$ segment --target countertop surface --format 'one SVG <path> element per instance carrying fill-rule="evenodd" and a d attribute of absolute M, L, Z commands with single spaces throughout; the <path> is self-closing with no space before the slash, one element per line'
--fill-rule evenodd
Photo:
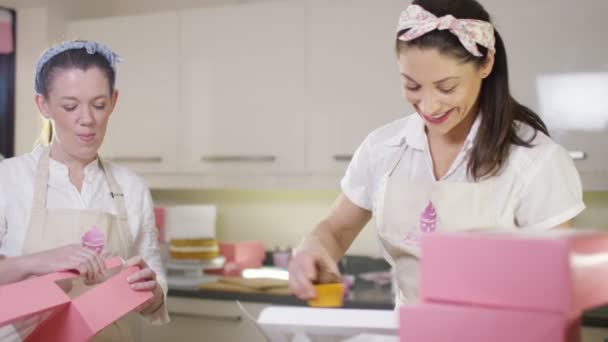
<path fill-rule="evenodd" d="M 234 300 L 282 305 L 307 306 L 306 301 L 300 300 L 294 296 L 284 295 L 278 295 L 259 293 L 247 293 L 224 291 L 187 289 L 169 289 L 169 296 L 216 300 Z M 392 310 L 394 306 L 393 297 L 390 290 L 390 286 L 382 286 L 376 285 L 371 282 L 360 281 L 349 293 L 344 302 L 344 308 L 373 309 L 377 309 Z"/>
<path fill-rule="evenodd" d="M 265 294 L 261 293 L 245 293 L 225 291 L 219 291 L 188 289 L 169 289 L 169 296 L 214 300 L 226 300 L 230 301 L 234 300 L 282 305 L 302 306 L 306 306 L 306 302 L 293 296 Z M 347 297 L 344 303 L 344 308 L 373 309 L 392 310 L 394 307 L 394 300 L 390 290 L 390 286 L 380 286 L 370 282 L 357 280 L 355 285 Z M 583 316 L 582 321 L 583 326 L 590 327 L 608 327 L 608 306 L 604 306 L 593 310 L 586 311 Z"/>

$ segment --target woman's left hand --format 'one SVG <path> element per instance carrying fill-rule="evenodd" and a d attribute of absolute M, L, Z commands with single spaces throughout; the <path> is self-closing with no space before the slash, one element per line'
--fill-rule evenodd
<path fill-rule="evenodd" d="M 128 277 L 127 280 L 131 285 L 132 288 L 137 291 L 153 291 L 153 297 L 146 301 L 135 310 L 136 311 L 142 314 L 147 314 L 155 311 L 160 308 L 164 301 L 164 295 L 163 290 L 156 280 L 156 273 L 151 269 L 150 269 L 141 256 L 136 256 L 126 261 L 125 267 L 139 265 L 141 269 Z"/>

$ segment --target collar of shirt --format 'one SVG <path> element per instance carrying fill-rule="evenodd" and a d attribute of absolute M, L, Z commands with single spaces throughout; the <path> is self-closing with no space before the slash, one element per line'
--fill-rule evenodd
<path fill-rule="evenodd" d="M 392 146 L 402 146 L 405 142 L 411 147 L 417 150 L 424 151 L 427 145 L 427 138 L 425 130 L 425 125 L 421 117 L 416 113 L 409 116 L 409 120 L 406 120 L 405 124 L 399 133 L 390 139 L 387 140 L 387 145 Z M 478 114 L 467 136 L 463 145 L 462 152 L 468 152 L 473 146 L 473 144 L 481 123 L 481 114 Z"/>
<path fill-rule="evenodd" d="M 69 179 L 69 172 L 68 167 L 64 164 L 51 158 L 49 161 L 49 176 L 48 185 L 55 188 L 64 188 L 72 184 Z M 98 175 L 101 171 L 99 164 L 98 158 L 97 158 L 85 166 L 84 171 L 84 182 L 90 184 Z M 36 161 L 39 161 L 44 149 L 40 146 L 34 149 L 33 153 L 36 157 Z"/>

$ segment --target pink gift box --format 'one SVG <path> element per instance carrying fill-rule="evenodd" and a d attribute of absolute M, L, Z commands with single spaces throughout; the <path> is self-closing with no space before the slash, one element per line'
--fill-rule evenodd
<path fill-rule="evenodd" d="M 524 233 L 484 232 L 474 233 L 437 233 L 424 235 L 422 241 L 420 289 L 423 301 L 457 303 L 527 310 L 536 310 L 560 313 L 571 320 L 581 315 L 584 310 L 608 303 L 608 234 L 595 231 L 556 229 L 549 231 Z"/>
<path fill-rule="evenodd" d="M 164 242 L 165 220 L 165 209 L 162 207 L 154 207 L 154 214 L 156 226 L 158 230 L 158 241 L 159 243 Z"/>
<path fill-rule="evenodd" d="M 578 322 L 569 324 L 565 316 L 558 313 L 549 312 L 527 311 L 458 305 L 422 303 L 415 305 L 404 306 L 400 308 L 400 322 L 399 333 L 401 342 L 555 342 L 580 342 L 580 330 Z"/>
<path fill-rule="evenodd" d="M 222 242 L 219 244 L 220 252 L 226 259 L 226 263 L 233 263 L 242 269 L 245 268 L 254 268 L 261 267 L 265 258 L 265 248 L 262 241 L 245 241 L 241 242 Z"/>
<path fill-rule="evenodd" d="M 152 297 L 152 293 L 148 291 L 133 291 L 126 278 L 139 270 L 139 265 L 122 269 L 118 273 L 76 298 L 72 299 L 55 283 L 61 280 L 76 277 L 78 273 L 72 272 L 57 272 L 38 277 L 29 278 L 16 283 L 0 286 L 0 326 L 18 321 L 43 312 L 52 312 L 25 340 L 27 341 L 57 341 L 74 342 L 87 341 L 101 330 L 130 312 Z M 118 257 L 106 261 L 106 266 L 110 269 L 122 266 L 122 260 Z"/>

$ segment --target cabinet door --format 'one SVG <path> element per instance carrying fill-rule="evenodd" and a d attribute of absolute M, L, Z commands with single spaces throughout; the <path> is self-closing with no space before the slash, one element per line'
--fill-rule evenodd
<path fill-rule="evenodd" d="M 244 341 L 257 342 L 267 341 L 258 330 L 254 322 L 245 317 L 238 307 L 235 301 L 209 300 L 203 300 L 187 298 L 168 297 L 168 308 L 171 319 L 170 324 L 159 326 L 154 326 L 143 323 L 141 330 L 141 341 L 152 342 L 178 341 L 182 342 L 209 341 L 236 342 Z M 269 304 L 251 303 L 242 303 L 250 315 L 256 317 Z"/>
<path fill-rule="evenodd" d="M 117 76 L 117 87 L 120 92 L 117 105 L 110 121 L 106 137 L 100 152 L 101 156 L 131 167 L 137 171 L 146 172 L 174 171 L 176 166 L 176 151 L 177 123 L 179 119 L 178 92 L 178 22 L 176 13 L 163 13 L 159 14 L 127 17 L 117 17 L 77 21 L 68 23 L 67 28 L 68 36 L 73 39 L 95 40 L 107 44 L 125 60 L 119 64 Z"/>
<path fill-rule="evenodd" d="M 403 1 L 395 0 L 376 1 L 364 0 L 308 0 L 307 44 L 309 49 L 307 57 L 308 78 L 311 106 L 310 112 L 312 116 L 309 139 L 311 167 L 316 172 L 342 173 L 355 150 L 370 131 L 412 112 L 402 98 L 397 59 L 394 51 L 395 30 L 400 12 L 406 5 Z"/>
<path fill-rule="evenodd" d="M 608 138 L 608 77 L 607 69 L 608 45 L 596 43 L 605 40 L 605 31 L 598 28 L 603 19 L 603 13 L 608 10 L 608 1 L 591 1 L 585 7 L 571 1 L 538 0 L 533 2 L 520 0 L 515 2 L 489 1 L 489 10 L 499 23 L 498 28 L 504 39 L 508 55 L 511 88 L 516 99 L 538 111 L 547 125 L 553 138 L 570 152 L 582 177 L 584 190 L 608 190 L 608 155 L 604 146 Z M 556 37 L 569 43 L 567 48 L 555 43 Z M 526 11 L 521 11 L 522 6 L 526 6 Z M 570 24 L 563 25 L 564 20 Z"/>
<path fill-rule="evenodd" d="M 538 82 L 538 89 L 540 108 L 553 139 L 554 139 L 568 150 L 581 176 L 585 190 L 608 190 L 608 155 L 604 146 L 608 138 L 608 77 L 608 73 L 588 73 L 584 72 L 540 76 Z"/>
<path fill-rule="evenodd" d="M 305 43 L 303 26 L 304 16 L 302 3 L 298 1 L 286 1 L 222 6 L 181 12 L 181 60 L 183 64 L 181 81 L 183 113 L 180 159 L 180 165 L 184 171 L 196 171 L 215 174 L 266 174 L 295 173 L 302 170 L 305 162 L 304 68 Z"/>

